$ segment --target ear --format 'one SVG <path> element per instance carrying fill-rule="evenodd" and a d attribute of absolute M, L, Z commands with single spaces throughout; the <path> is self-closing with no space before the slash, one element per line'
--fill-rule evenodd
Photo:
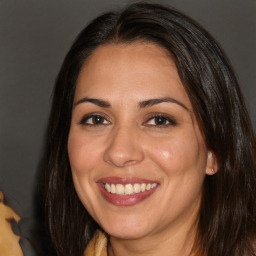
<path fill-rule="evenodd" d="M 207 158 L 206 174 L 209 175 L 214 175 L 218 170 L 218 165 L 217 160 L 215 155 L 212 151 L 208 151 Z"/>

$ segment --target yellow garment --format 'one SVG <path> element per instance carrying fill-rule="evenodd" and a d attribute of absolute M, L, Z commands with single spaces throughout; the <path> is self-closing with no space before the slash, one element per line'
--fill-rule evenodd
<path fill-rule="evenodd" d="M 87 246 L 85 252 L 84 251 L 84 256 L 107 256 L 107 235 L 100 231 L 98 231 L 93 237 L 92 239 Z"/>
<path fill-rule="evenodd" d="M 6 205 L 3 201 L 4 197 L 2 192 L 0 190 L 0 255 L 3 256 L 23 256 L 23 253 L 20 247 L 19 242 L 20 237 L 13 233 L 13 231 L 11 225 L 9 221 L 14 219 L 17 223 L 20 219 L 20 217 L 16 214 L 12 208 Z"/>

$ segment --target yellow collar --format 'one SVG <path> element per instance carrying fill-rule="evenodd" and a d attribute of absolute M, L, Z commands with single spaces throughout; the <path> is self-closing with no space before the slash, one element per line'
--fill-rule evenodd
<path fill-rule="evenodd" d="M 106 234 L 100 231 L 97 231 L 90 242 L 89 243 L 86 248 L 84 254 L 84 256 L 107 256 L 107 238 Z"/>

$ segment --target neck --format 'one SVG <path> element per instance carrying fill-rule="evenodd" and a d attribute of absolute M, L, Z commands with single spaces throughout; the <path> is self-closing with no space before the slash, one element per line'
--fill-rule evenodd
<path fill-rule="evenodd" d="M 159 243 L 159 240 L 152 237 L 145 238 L 136 240 L 128 240 L 124 241 L 116 238 L 110 238 L 110 244 L 108 250 L 108 256 L 138 256 L 136 255 L 144 256 L 155 256 L 159 255 L 164 256 L 181 256 L 179 255 L 187 256 L 191 255 L 191 252 L 193 245 L 195 234 L 191 233 L 181 242 L 178 235 L 174 236 L 167 239 L 162 239 Z"/>

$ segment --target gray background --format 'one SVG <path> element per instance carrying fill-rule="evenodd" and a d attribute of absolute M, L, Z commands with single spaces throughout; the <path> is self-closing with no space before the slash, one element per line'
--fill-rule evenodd
<path fill-rule="evenodd" d="M 89 21 L 102 12 L 114 8 L 123 6 L 134 1 L 122 0 L 96 0 L 92 1 L 86 0 L 25 0 L 0 0 L 0 190 L 3 190 L 22 216 L 32 218 L 34 214 L 34 195 L 40 181 L 37 176 L 43 145 L 45 129 L 50 106 L 50 97 L 53 85 L 63 59 L 74 38 Z M 167 3 L 183 11 L 195 19 L 210 31 L 221 44 L 232 62 L 243 90 L 254 125 L 256 128 L 256 110 L 255 105 L 256 91 L 255 78 L 256 46 L 256 0 L 171 0 L 157 2 L 162 3 Z"/>

